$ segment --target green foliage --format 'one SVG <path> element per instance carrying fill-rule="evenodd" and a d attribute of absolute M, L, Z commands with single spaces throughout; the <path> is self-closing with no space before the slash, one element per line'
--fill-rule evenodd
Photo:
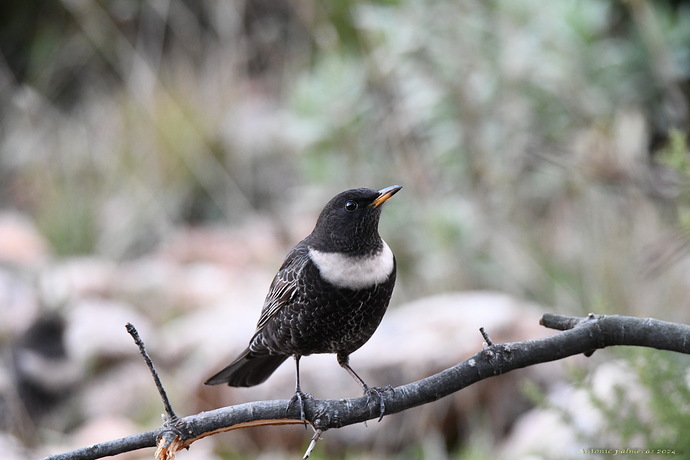
<path fill-rule="evenodd" d="M 662 447 L 676 447 L 679 452 L 690 452 L 690 441 L 686 435 L 690 427 L 690 389 L 688 385 L 688 373 L 690 362 L 687 357 L 677 354 L 669 354 L 661 358 L 652 350 L 644 350 L 632 363 L 643 385 L 649 389 L 651 397 L 650 406 L 654 422 L 647 427 L 646 433 L 648 445 Z"/>
<path fill-rule="evenodd" d="M 676 173 L 679 186 L 678 199 L 678 223 L 683 233 L 690 243 L 690 152 L 687 142 L 687 134 L 675 129 L 669 133 L 669 139 L 667 143 L 658 154 L 658 161 L 669 168 Z"/>
<path fill-rule="evenodd" d="M 685 180 L 690 180 L 690 159 L 687 142 L 687 135 L 677 129 L 672 129 L 669 134 L 669 140 L 666 146 L 658 153 L 659 162 L 667 166 L 684 176 Z"/>
<path fill-rule="evenodd" d="M 690 428 L 690 391 L 688 384 L 690 361 L 686 355 L 644 348 L 630 347 L 615 352 L 597 351 L 606 354 L 606 358 L 588 369 L 569 367 L 568 380 L 572 391 L 561 393 L 567 395 L 565 399 L 553 399 L 534 383 L 526 382 L 522 383 L 522 390 L 541 410 L 554 412 L 571 430 L 580 445 L 606 449 L 673 449 L 677 454 L 690 451 L 690 442 L 687 438 L 687 433 Z M 623 357 L 618 361 L 613 361 L 617 357 Z"/>
<path fill-rule="evenodd" d="M 605 425 L 604 432 L 619 439 L 622 446 L 668 449 L 672 448 L 679 452 L 690 452 L 690 442 L 686 434 L 690 428 L 690 391 L 688 387 L 688 373 L 690 362 L 686 356 L 673 353 L 647 349 L 627 350 L 627 361 L 636 379 L 632 384 L 641 386 L 643 393 L 632 391 L 629 384 L 616 386 L 613 401 L 604 399 L 590 392 L 591 400 L 604 416 Z"/>

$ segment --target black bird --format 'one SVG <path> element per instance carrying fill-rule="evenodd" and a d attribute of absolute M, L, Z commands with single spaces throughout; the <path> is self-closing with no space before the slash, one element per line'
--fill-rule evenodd
<path fill-rule="evenodd" d="M 236 387 L 249 387 L 262 383 L 290 356 L 294 357 L 296 365 L 296 389 L 290 405 L 297 401 L 304 421 L 303 398 L 309 396 L 301 391 L 299 373 L 299 361 L 302 356 L 320 353 L 335 353 L 339 364 L 362 386 L 365 394 L 378 396 L 382 417 L 385 409 L 380 391 L 367 385 L 349 365 L 349 355 L 367 342 L 379 325 L 390 301 L 396 277 L 396 261 L 390 249 L 378 233 L 381 205 L 403 187 L 395 185 L 379 190 L 364 188 L 348 190 L 339 194 L 328 202 L 321 213 L 311 234 L 300 242 L 290 251 L 270 286 L 255 332 L 247 348 L 228 366 L 206 381 L 206 385 L 227 384 Z"/>

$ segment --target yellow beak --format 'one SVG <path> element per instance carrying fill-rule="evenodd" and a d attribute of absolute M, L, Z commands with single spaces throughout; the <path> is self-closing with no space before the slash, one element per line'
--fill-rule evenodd
<path fill-rule="evenodd" d="M 399 185 L 394 185 L 382 189 L 378 191 L 379 195 L 371 204 L 371 206 L 376 207 L 380 206 L 382 204 L 386 201 L 401 189 L 403 187 Z"/>

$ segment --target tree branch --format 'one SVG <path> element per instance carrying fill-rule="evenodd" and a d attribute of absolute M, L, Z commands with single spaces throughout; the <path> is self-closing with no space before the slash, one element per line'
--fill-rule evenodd
<path fill-rule="evenodd" d="M 130 323 L 126 323 L 126 330 L 132 337 L 139 349 L 140 353 L 144 359 L 148 367 L 162 400 L 167 417 L 167 420 L 174 423 L 178 418 L 174 411 L 151 358 L 150 357 L 147 352 L 144 344 L 136 328 Z"/>
<path fill-rule="evenodd" d="M 383 392 L 386 416 L 438 400 L 481 380 L 539 363 L 549 362 L 611 346 L 624 345 L 641 346 L 690 354 L 690 326 L 647 318 L 638 318 L 614 315 L 608 316 L 590 314 L 585 319 L 546 313 L 539 322 L 546 327 L 564 331 L 546 338 L 512 343 L 492 344 L 465 361 L 429 377 Z M 148 447 L 155 447 L 159 441 L 159 450 L 172 449 L 171 454 L 180 449 L 189 447 L 196 440 L 220 432 L 260 425 L 301 424 L 299 409 L 294 405 L 286 411 L 288 400 L 260 401 L 226 407 L 178 419 L 173 423 L 167 423 L 159 429 L 49 457 L 44 460 L 90 460 Z M 378 404 L 368 405 L 368 397 L 347 399 L 305 401 L 305 415 L 319 436 L 323 431 L 379 418 Z"/>

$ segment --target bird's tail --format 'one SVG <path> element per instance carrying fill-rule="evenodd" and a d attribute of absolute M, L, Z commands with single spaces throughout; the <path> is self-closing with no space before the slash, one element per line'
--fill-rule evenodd
<path fill-rule="evenodd" d="M 245 349 L 236 360 L 205 382 L 206 385 L 216 385 L 226 383 L 230 386 L 237 387 L 249 387 L 257 385 L 263 382 L 286 360 L 288 356 L 282 355 L 253 355 L 249 349 Z"/>

